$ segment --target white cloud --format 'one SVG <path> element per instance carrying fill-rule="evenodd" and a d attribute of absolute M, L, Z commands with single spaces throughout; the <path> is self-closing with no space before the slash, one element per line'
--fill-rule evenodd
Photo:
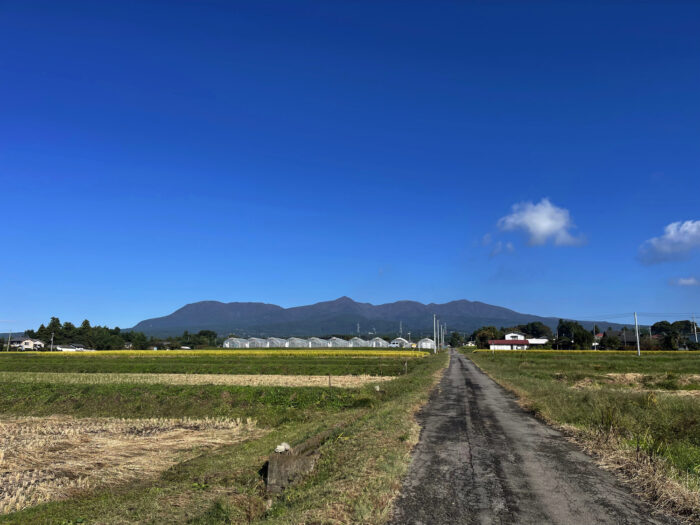
<path fill-rule="evenodd" d="M 666 226 L 662 236 L 652 238 L 646 241 L 640 246 L 639 253 L 640 260 L 645 264 L 653 264 L 667 261 L 683 259 L 687 257 L 691 251 L 700 247 L 700 220 L 695 221 L 690 220 L 683 222 L 675 222 Z"/>
<path fill-rule="evenodd" d="M 679 286 L 700 286 L 700 280 L 694 277 L 690 277 L 686 278 L 681 278 L 677 279 L 676 284 Z"/>
<path fill-rule="evenodd" d="M 551 240 L 557 246 L 581 244 L 582 238 L 571 235 L 570 231 L 574 226 L 568 210 L 553 205 L 547 198 L 543 198 L 539 203 L 524 202 L 513 205 L 511 214 L 503 217 L 498 222 L 498 226 L 502 231 L 524 230 L 528 235 L 530 245 L 541 245 Z"/>

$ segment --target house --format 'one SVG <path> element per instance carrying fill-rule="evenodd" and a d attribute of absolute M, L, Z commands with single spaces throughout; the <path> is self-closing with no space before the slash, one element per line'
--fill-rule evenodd
<path fill-rule="evenodd" d="M 369 346 L 375 348 L 384 348 L 389 347 L 389 343 L 385 340 L 379 337 L 373 337 L 369 342 Z"/>
<path fill-rule="evenodd" d="M 42 341 L 25 337 L 18 338 L 10 339 L 10 347 L 15 348 L 19 350 L 26 351 L 41 350 L 46 346 Z"/>
<path fill-rule="evenodd" d="M 527 350 L 529 347 L 529 342 L 523 334 L 522 339 L 512 339 L 488 340 L 490 350 Z"/>
<path fill-rule="evenodd" d="M 406 348 L 410 348 L 410 344 L 406 339 L 399 337 L 391 341 L 390 346 L 393 347 Z"/>
<path fill-rule="evenodd" d="M 428 350 L 435 350 L 436 348 L 435 342 L 432 339 L 428 338 L 424 338 L 420 340 L 419 340 L 417 344 L 417 348 L 419 349 Z"/>
<path fill-rule="evenodd" d="M 466 344 L 467 347 L 476 347 L 477 345 L 475 341 L 468 341 Z"/>

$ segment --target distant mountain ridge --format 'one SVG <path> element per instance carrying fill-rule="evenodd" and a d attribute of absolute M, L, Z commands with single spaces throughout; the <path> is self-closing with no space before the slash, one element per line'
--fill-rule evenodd
<path fill-rule="evenodd" d="M 346 296 L 332 301 L 321 302 L 310 305 L 287 308 L 272 304 L 253 302 L 233 302 L 203 301 L 189 304 L 166 316 L 144 320 L 135 325 L 132 330 L 155 336 L 165 336 L 180 335 L 184 331 L 212 330 L 221 335 L 234 334 L 244 336 L 322 336 L 334 334 L 356 334 L 358 322 L 362 334 L 373 332 L 383 334 L 398 332 L 400 322 L 404 333 L 411 332 L 415 335 L 422 333 L 432 333 L 432 320 L 435 313 L 452 330 L 470 332 L 484 325 L 511 326 L 539 321 L 555 329 L 560 318 L 540 316 L 520 313 L 513 310 L 476 301 L 458 300 L 440 304 L 426 304 L 407 300 L 378 305 L 357 302 Z M 581 322 L 588 328 L 592 327 L 593 321 Z"/>

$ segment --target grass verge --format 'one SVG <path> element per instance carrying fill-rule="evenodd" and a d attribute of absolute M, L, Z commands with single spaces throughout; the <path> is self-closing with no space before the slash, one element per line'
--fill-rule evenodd
<path fill-rule="evenodd" d="M 599 457 L 603 465 L 634 481 L 631 486 L 649 500 L 691 522 L 700 521 L 700 399 L 692 396 L 677 396 L 671 389 L 667 393 L 640 390 L 610 379 L 611 374 L 643 374 L 651 384 L 658 384 L 651 378 L 671 374 L 697 374 L 700 370 L 700 354 L 669 355 L 660 353 L 641 356 L 615 354 L 535 352 L 464 352 L 467 356 L 496 381 L 517 394 L 523 405 L 550 423 L 563 429 L 587 449 Z"/>

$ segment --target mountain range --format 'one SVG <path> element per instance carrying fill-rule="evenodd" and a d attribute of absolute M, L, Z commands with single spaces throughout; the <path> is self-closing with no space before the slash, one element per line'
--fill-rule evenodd
<path fill-rule="evenodd" d="M 411 332 L 415 335 L 432 333 L 433 313 L 450 329 L 469 333 L 482 326 L 490 325 L 505 327 L 539 321 L 555 330 L 559 318 L 520 313 L 513 310 L 476 301 L 458 300 L 440 304 L 424 304 L 414 301 L 400 301 L 378 305 L 357 302 L 347 297 L 342 297 L 332 301 L 321 302 L 310 305 L 287 308 L 272 304 L 253 302 L 233 302 L 203 301 L 189 304 L 166 316 L 144 320 L 135 325 L 132 330 L 159 337 L 179 335 L 186 331 L 213 330 L 220 335 L 289 337 L 294 336 L 326 336 L 334 334 L 354 334 L 361 333 L 391 334 L 398 333 L 401 325 L 404 334 Z M 581 322 L 587 329 L 592 327 L 593 321 Z"/>

